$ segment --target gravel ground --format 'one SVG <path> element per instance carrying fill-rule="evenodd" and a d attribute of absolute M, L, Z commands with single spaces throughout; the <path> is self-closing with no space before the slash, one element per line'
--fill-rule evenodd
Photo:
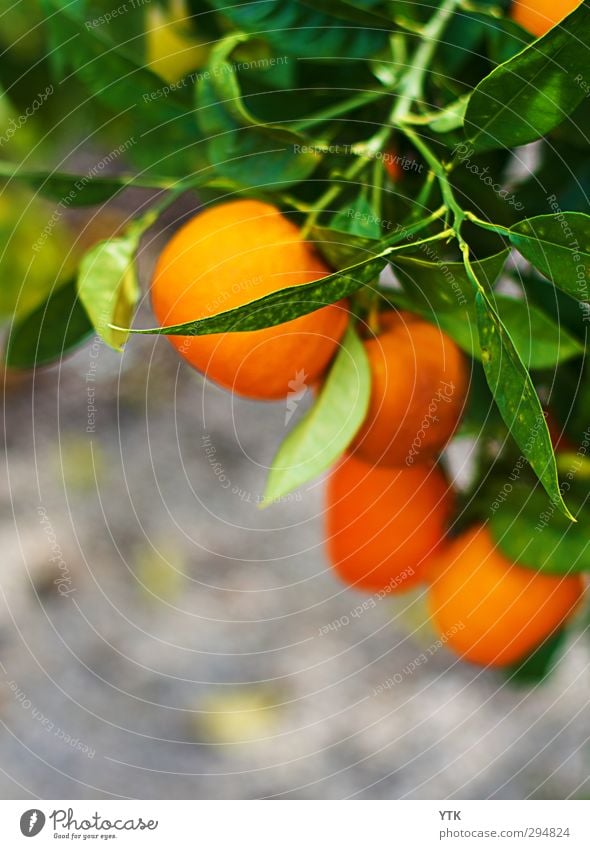
<path fill-rule="evenodd" d="M 0 481 L 1 596 L 0 601 L 0 796 L 56 798 L 516 798 L 585 797 L 590 793 L 590 698 L 588 641 L 572 637 L 558 671 L 541 687 L 509 686 L 502 676 L 459 663 L 442 647 L 420 665 L 419 656 L 434 644 L 420 593 L 383 600 L 358 611 L 366 597 L 345 589 L 330 575 L 322 546 L 322 480 L 290 500 L 259 510 L 266 467 L 284 434 L 285 406 L 233 399 L 181 365 L 165 340 L 136 338 L 122 358 L 93 342 L 59 368 L 44 370 L 8 392 L 5 407 L 6 470 Z M 88 433 L 89 405 L 96 407 L 95 431 Z"/>

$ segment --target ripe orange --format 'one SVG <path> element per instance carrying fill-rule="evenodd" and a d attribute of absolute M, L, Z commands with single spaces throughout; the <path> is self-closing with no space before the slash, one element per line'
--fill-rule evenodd
<path fill-rule="evenodd" d="M 152 306 L 161 326 L 180 323 L 225 311 L 286 287 L 302 284 L 327 275 L 331 272 L 302 238 L 296 226 L 271 205 L 254 200 L 238 200 L 217 205 L 195 216 L 174 235 L 159 257 L 152 281 Z M 169 336 L 169 341 L 191 365 L 222 386 L 249 398 L 272 399 L 288 396 L 290 381 L 315 381 L 328 364 L 346 328 L 348 317 L 345 302 L 341 301 L 280 325 L 259 330 L 189 337 Z"/>
<path fill-rule="evenodd" d="M 537 37 L 542 36 L 569 14 L 580 4 L 581 0 L 514 0 L 510 12 L 512 18 L 525 29 Z"/>
<path fill-rule="evenodd" d="M 335 570 L 342 580 L 358 590 L 400 592 L 411 588 L 424 579 L 427 558 L 437 550 L 443 539 L 453 503 L 452 491 L 438 467 L 421 465 L 410 469 L 394 469 L 378 466 L 372 467 L 351 456 L 346 456 L 330 474 L 327 490 L 326 534 L 328 555 Z"/>
<path fill-rule="evenodd" d="M 580 575 L 565 577 L 540 573 L 510 561 L 497 549 L 486 526 L 476 526 L 448 545 L 436 559 L 429 571 L 432 582 L 429 592 L 429 607 L 435 625 L 439 633 L 462 659 L 483 665 L 504 666 L 517 662 L 528 654 L 555 631 L 574 611 L 583 594 L 584 585 Z"/>
<path fill-rule="evenodd" d="M 468 376 L 463 354 L 451 339 L 434 326 L 410 314 L 391 311 L 381 315 L 382 331 L 380 335 L 364 342 L 372 373 L 371 398 L 367 417 L 353 444 L 353 450 L 367 462 L 393 466 L 412 466 L 416 463 L 428 461 L 444 447 L 457 427 L 466 397 Z"/>

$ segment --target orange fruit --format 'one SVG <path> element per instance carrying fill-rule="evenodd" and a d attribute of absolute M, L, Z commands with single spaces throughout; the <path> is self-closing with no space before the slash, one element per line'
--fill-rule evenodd
<path fill-rule="evenodd" d="M 567 577 L 545 574 L 510 561 L 496 546 L 487 528 L 481 525 L 464 533 L 446 547 L 430 568 L 429 608 L 437 630 L 451 648 L 463 659 L 479 664 L 499 667 L 512 664 L 522 659 L 553 633 L 574 611 L 584 592 L 583 580 L 578 574 Z"/>
<path fill-rule="evenodd" d="M 510 12 L 511 17 L 520 25 L 537 37 L 542 36 L 569 14 L 580 4 L 581 0 L 514 0 Z"/>
<path fill-rule="evenodd" d="M 553 448 L 555 453 L 568 452 L 576 452 L 577 448 L 560 424 L 551 412 L 546 412 L 546 422 Z"/>
<path fill-rule="evenodd" d="M 327 489 L 326 533 L 328 555 L 335 571 L 344 582 L 362 590 L 397 592 L 408 590 L 424 580 L 427 558 L 437 551 L 444 537 L 453 502 L 452 491 L 438 467 L 419 466 L 395 469 L 378 466 L 371 467 L 353 456 L 346 456 L 330 474 Z"/>
<path fill-rule="evenodd" d="M 298 228 L 275 207 L 257 200 L 238 200 L 217 205 L 195 216 L 174 235 L 162 252 L 156 265 L 151 288 L 152 305 L 160 326 L 177 324 L 223 312 L 284 288 L 306 283 L 330 274 L 330 270 L 301 237 Z M 345 301 L 340 301 L 279 325 L 259 330 L 197 336 L 169 336 L 169 341 L 189 363 L 219 385 L 250 398 L 273 399 L 288 396 L 292 381 L 310 383 L 317 379 L 330 361 L 346 328 L 348 317 Z"/>
<path fill-rule="evenodd" d="M 434 326 L 410 314 L 390 311 L 381 315 L 382 333 L 364 342 L 372 375 L 371 396 L 367 416 L 351 448 L 365 462 L 394 466 L 412 466 L 416 463 L 427 462 L 443 449 L 458 425 L 467 393 L 468 375 L 464 357 L 454 342 Z"/>
<path fill-rule="evenodd" d="M 400 156 L 395 148 L 390 148 L 385 154 L 383 158 L 385 170 L 390 178 L 394 183 L 400 181 L 403 176 L 403 171 L 400 165 Z"/>

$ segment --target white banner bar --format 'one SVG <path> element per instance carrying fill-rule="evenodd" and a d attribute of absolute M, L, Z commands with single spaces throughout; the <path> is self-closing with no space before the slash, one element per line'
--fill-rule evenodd
<path fill-rule="evenodd" d="M 0 801 L 1 846 L 10 848 L 25 845 L 37 847 L 79 844 L 89 846 L 146 847 L 226 849 L 322 849 L 370 849 L 374 847 L 409 849 L 492 847 L 530 847 L 534 849 L 588 849 L 590 845 L 590 802 L 584 801 L 413 801 L 184 801 L 162 800 L 136 801 L 11 801 Z"/>

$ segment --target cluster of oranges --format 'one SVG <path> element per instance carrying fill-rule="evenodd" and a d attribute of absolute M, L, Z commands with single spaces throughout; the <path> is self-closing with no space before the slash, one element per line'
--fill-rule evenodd
<path fill-rule="evenodd" d="M 552 633 L 573 613 L 583 593 L 582 578 L 547 575 L 508 560 L 496 547 L 485 525 L 477 526 L 453 538 L 447 537 L 454 506 L 453 491 L 436 459 L 457 428 L 468 391 L 468 366 L 457 346 L 436 327 L 411 314 L 388 311 L 379 315 L 379 328 L 364 340 L 372 377 L 368 415 L 347 454 L 332 471 L 328 481 L 326 513 L 328 555 L 338 576 L 356 589 L 374 592 L 401 592 L 426 582 L 432 619 L 437 630 L 462 658 L 486 665 L 508 665 L 521 659 Z M 176 233 L 159 257 L 152 284 L 152 304 L 161 327 L 201 318 L 251 302 L 269 293 L 324 277 L 331 272 L 293 223 L 272 205 L 253 200 L 238 200 L 217 205 L 195 216 Z M 221 386 L 246 397 L 267 400 L 287 397 L 293 375 L 303 372 L 311 383 L 320 382 L 352 317 L 344 300 L 279 325 L 259 330 L 168 339 L 189 363 Z"/>

